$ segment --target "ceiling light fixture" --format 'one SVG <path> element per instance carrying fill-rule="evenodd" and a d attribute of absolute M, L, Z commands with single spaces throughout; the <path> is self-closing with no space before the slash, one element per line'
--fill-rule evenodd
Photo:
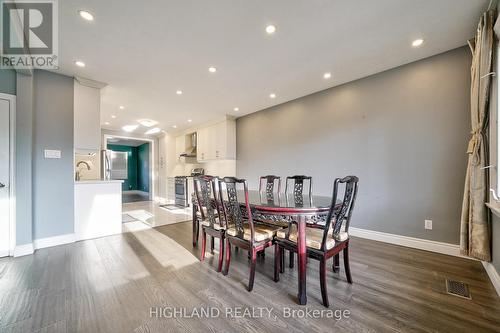
<path fill-rule="evenodd" d="M 268 96 L 272 99 L 276 98 L 276 94 L 274 93 L 272 93 Z"/>
<path fill-rule="evenodd" d="M 417 39 L 413 41 L 412 44 L 413 47 L 417 47 L 421 46 L 424 42 L 424 40 L 422 39 Z"/>
<path fill-rule="evenodd" d="M 276 31 L 276 26 L 272 25 L 267 25 L 265 29 L 267 34 L 274 34 Z"/>
<path fill-rule="evenodd" d="M 326 72 L 325 74 L 324 72 L 323 78 L 326 79 L 330 79 L 331 77 L 331 73 L 330 72 Z"/>
<path fill-rule="evenodd" d="M 192 119 L 188 119 L 188 122 L 191 123 L 192 121 Z"/>
<path fill-rule="evenodd" d="M 174 125 L 171 127 L 176 128 L 177 128 L 177 125 Z"/>
<path fill-rule="evenodd" d="M 178 95 L 182 95 L 183 93 L 183 91 L 181 90 L 177 90 L 176 93 Z"/>
<path fill-rule="evenodd" d="M 157 124 L 158 124 L 158 122 L 154 120 L 148 119 L 142 119 L 137 121 L 144 127 L 151 127 Z"/>
<path fill-rule="evenodd" d="M 137 130 L 138 125 L 126 125 L 122 127 L 122 130 L 126 132 L 133 132 L 136 128 Z"/>
<path fill-rule="evenodd" d="M 94 19 L 94 18 L 93 14 L 88 11 L 84 10 L 79 10 L 78 12 L 80 16 L 84 19 L 88 21 L 93 21 Z"/>
<path fill-rule="evenodd" d="M 110 125 L 110 122 L 106 122 L 103 124 L 107 125 Z"/>
<path fill-rule="evenodd" d="M 211 66 L 211 67 L 208 68 L 209 72 L 211 73 L 215 73 L 217 71 L 216 67 Z"/>
<path fill-rule="evenodd" d="M 233 110 L 236 112 L 240 111 L 239 110 L 238 106 L 237 108 L 236 106 Z"/>
<path fill-rule="evenodd" d="M 123 106 L 119 106 L 119 109 L 122 110 L 126 107 Z"/>
<path fill-rule="evenodd" d="M 75 65 L 79 67 L 83 67 L 82 68 L 86 66 L 84 62 L 79 60 L 77 61 L 75 61 Z"/>
<path fill-rule="evenodd" d="M 160 128 L 156 127 L 151 129 L 150 129 L 144 133 L 147 135 L 156 134 L 160 132 L 161 130 Z"/>
<path fill-rule="evenodd" d="M 116 115 L 111 115 L 112 120 L 113 119 L 116 119 Z"/>

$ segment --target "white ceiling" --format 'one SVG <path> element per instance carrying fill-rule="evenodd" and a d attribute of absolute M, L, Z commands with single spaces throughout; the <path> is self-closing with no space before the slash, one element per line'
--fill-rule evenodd
<path fill-rule="evenodd" d="M 107 144 L 118 145 L 122 146 L 137 147 L 146 143 L 148 143 L 148 141 L 145 141 L 133 139 L 115 138 L 108 138 L 107 140 Z"/>
<path fill-rule="evenodd" d="M 461 46 L 473 36 L 480 14 L 488 5 L 489 0 L 379 0 L 375 1 L 329 0 L 274 0 L 264 1 L 230 0 L 135 1 L 127 0 L 77 0 L 71 1 L 59 1 L 60 60 L 61 72 L 109 83 L 102 91 L 102 123 L 109 121 L 111 125 L 102 127 L 114 129 L 147 117 L 158 121 L 161 128 L 171 132 L 176 124 L 179 130 L 229 114 L 239 116 L 260 110 L 350 81 Z M 95 19 L 92 23 L 81 19 L 77 13 L 80 8 L 94 13 Z M 421 48 L 411 48 L 411 41 L 424 37 L 425 43 Z M 266 35 L 265 26 L 272 23 L 278 28 L 274 35 Z M 79 68 L 74 65 L 76 59 L 86 62 L 86 68 Z M 333 76 L 329 81 L 322 78 L 324 72 L 331 72 Z M 217 67 L 217 74 L 208 73 L 208 66 Z M 269 99 L 269 93 L 277 93 L 276 99 Z M 144 133 L 147 128 L 139 127 L 138 132 Z M 179 88 L 184 93 L 180 96 L 175 93 Z M 125 105 L 125 110 L 119 110 L 119 105 Z M 234 107 L 239 107 L 239 112 L 232 111 Z"/>

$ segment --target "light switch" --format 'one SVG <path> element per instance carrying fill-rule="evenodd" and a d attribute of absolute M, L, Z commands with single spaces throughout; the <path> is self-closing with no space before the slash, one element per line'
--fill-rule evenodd
<path fill-rule="evenodd" d="M 47 159 L 60 159 L 61 157 L 61 151 L 59 150 L 51 150 L 45 149 L 44 152 L 44 157 Z"/>

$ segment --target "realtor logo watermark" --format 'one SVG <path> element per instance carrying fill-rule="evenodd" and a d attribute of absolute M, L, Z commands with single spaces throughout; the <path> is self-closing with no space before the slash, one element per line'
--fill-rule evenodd
<path fill-rule="evenodd" d="M 0 68 L 6 68 L 29 69 L 33 68 L 50 69 L 58 69 L 58 5 L 57 0 L 19 0 L 13 1 L 5 0 L 1 0 L 1 11 L 0 15 L 1 21 L 1 55 Z"/>
<path fill-rule="evenodd" d="M 316 309 L 305 307 L 296 308 L 288 307 L 284 307 L 280 310 L 269 307 L 246 307 L 242 306 L 230 307 L 225 307 L 222 309 L 215 307 L 195 307 L 191 308 L 181 307 L 169 307 L 171 306 L 160 307 L 156 306 L 149 309 L 149 314 L 150 318 L 158 318 L 169 319 L 180 318 L 191 319 L 214 318 L 234 318 L 238 319 L 245 318 L 250 319 L 265 318 L 277 320 L 279 316 L 283 318 L 314 319 L 324 318 L 337 320 L 336 321 L 349 319 L 351 315 L 350 309 Z"/>

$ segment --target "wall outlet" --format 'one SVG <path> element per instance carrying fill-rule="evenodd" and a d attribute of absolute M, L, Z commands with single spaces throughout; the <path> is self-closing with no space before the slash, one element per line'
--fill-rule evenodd
<path fill-rule="evenodd" d="M 61 157 L 61 151 L 59 150 L 53 150 L 45 149 L 44 152 L 44 158 L 49 159 L 60 159 Z"/>
<path fill-rule="evenodd" d="M 425 229 L 428 230 L 432 230 L 432 220 L 425 220 Z"/>

